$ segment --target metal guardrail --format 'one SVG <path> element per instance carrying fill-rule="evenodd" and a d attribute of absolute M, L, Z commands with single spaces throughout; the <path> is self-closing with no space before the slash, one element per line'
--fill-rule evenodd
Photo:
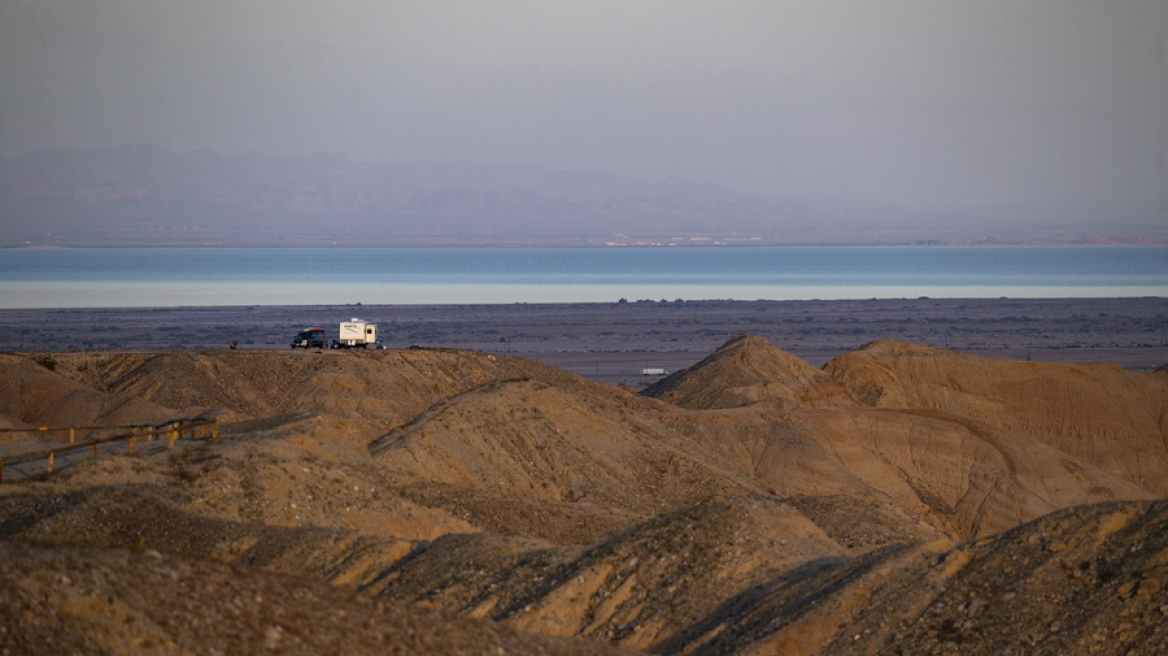
<path fill-rule="evenodd" d="M 219 431 L 216 419 L 196 419 L 182 418 L 156 424 L 137 424 L 122 426 L 39 427 L 31 428 L 2 428 L 0 432 L 42 432 L 69 431 L 71 444 L 62 446 L 0 457 L 0 484 L 4 479 L 4 467 L 6 463 L 41 458 L 47 458 L 46 475 L 52 475 L 55 454 L 91 448 L 94 461 L 98 458 L 98 446 L 105 444 L 124 441 L 129 441 L 129 454 L 134 455 L 137 440 L 142 439 L 148 441 L 165 437 L 168 441 L 168 448 L 173 450 L 175 441 L 188 433 L 191 438 L 198 438 L 197 432 L 202 428 L 202 437 L 210 439 L 212 444 L 218 444 Z M 93 429 L 116 430 L 129 430 L 129 432 L 77 443 L 75 441 L 76 431 Z"/>

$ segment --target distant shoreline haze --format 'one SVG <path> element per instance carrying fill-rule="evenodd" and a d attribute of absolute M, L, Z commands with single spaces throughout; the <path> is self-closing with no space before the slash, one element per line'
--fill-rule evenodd
<path fill-rule="evenodd" d="M 399 165 L 353 162 L 338 154 L 293 158 L 254 154 L 226 157 L 205 150 L 176 155 L 158 146 L 130 145 L 100 150 L 40 150 L 0 162 L 0 247 L 333 247 L 723 246 L 904 245 L 1115 245 L 1168 243 L 1168 220 L 1154 215 L 1111 217 L 1085 209 L 1069 215 L 1016 208 L 937 210 L 822 198 L 768 198 L 672 177 L 656 183 L 590 171 L 553 171 L 533 167 L 422 163 Z"/>
<path fill-rule="evenodd" d="M 889 243 L 856 243 L 838 242 L 810 243 L 771 243 L 760 240 L 739 242 L 729 241 L 715 241 L 699 243 L 629 243 L 563 244 L 537 242 L 509 245 L 489 243 L 419 243 L 396 246 L 386 246 L 366 244 L 333 244 L 322 246 L 307 246 L 276 244 L 259 245 L 177 244 L 172 245 L 134 244 L 112 246 L 100 245 L 72 245 L 38 244 L 0 245 L 0 250 L 101 250 L 116 249 L 139 250 L 231 249 L 260 250 L 293 248 L 353 250 L 380 249 L 544 249 L 548 248 L 565 249 L 698 249 L 783 248 L 813 249 L 848 248 L 931 248 L 935 249 L 956 248 L 1075 248 L 1080 249 L 1103 248 L 1142 248 L 1167 246 L 1168 241 L 1144 237 L 1127 239 L 1114 238 L 1083 239 L 1064 241 L 999 240 Z"/>
<path fill-rule="evenodd" d="M 892 298 L 1119 298 L 1168 296 L 1168 247 L 945 247 L 852 247 L 664 248 L 232 248 L 8 249 L 0 252 L 0 308 L 244 305 L 610 302 L 625 300 L 786 300 Z"/>

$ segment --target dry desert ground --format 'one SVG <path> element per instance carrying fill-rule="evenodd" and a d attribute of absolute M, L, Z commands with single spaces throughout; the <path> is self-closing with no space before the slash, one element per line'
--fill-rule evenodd
<path fill-rule="evenodd" d="M 1133 370 L 1150 371 L 1168 362 L 1168 298 L 1069 299 L 880 299 L 844 301 L 722 301 L 632 300 L 622 303 L 395 306 L 263 306 L 0 310 L 0 350 L 47 351 L 226 349 L 234 342 L 239 349 L 287 349 L 291 337 L 303 327 L 321 327 L 334 339 L 340 322 L 356 317 L 377 323 L 384 345 L 395 348 L 417 345 L 520 355 L 610 383 L 641 386 L 648 382 L 639 374 L 644 367 L 676 371 L 695 364 L 731 337 L 744 333 L 756 334 L 817 366 L 875 339 L 894 339 L 992 357 L 1080 363 L 1111 361 Z"/>
<path fill-rule="evenodd" d="M 635 303 L 605 305 L 3 310 L 7 352 L 0 353 L 0 654 L 1159 654 L 1168 652 L 1168 369 L 1163 368 L 1165 300 Z M 356 317 L 377 321 L 389 348 L 383 350 L 293 350 L 286 345 L 294 330 Z M 16 455 L 38 449 L 69 447 L 68 432 L 36 427 L 140 427 L 180 418 L 215 423 L 215 438 L 189 432 L 173 441 L 90 444 L 121 429 L 75 429 L 73 448 L 57 457 L 50 475 L 47 458 Z M 643 366 L 669 368 L 669 375 L 641 377 Z"/>

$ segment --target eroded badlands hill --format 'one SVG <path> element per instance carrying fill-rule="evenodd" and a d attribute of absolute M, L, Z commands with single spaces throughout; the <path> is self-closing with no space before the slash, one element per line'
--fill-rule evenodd
<path fill-rule="evenodd" d="M 668 377 L 646 389 L 645 394 L 691 409 L 731 408 L 752 405 L 766 405 L 781 409 L 834 406 L 854 407 L 860 404 L 846 386 L 838 380 L 798 358 L 772 346 L 764 339 L 755 335 L 743 334 L 727 342 L 713 354 L 691 368 Z"/>
<path fill-rule="evenodd" d="M 176 448 L 105 449 L 97 461 L 77 457 L 47 480 L 37 480 L 35 462 L 10 466 L 0 492 L 0 544 L 12 549 L 14 566 L 43 572 L 61 542 L 113 550 L 92 558 L 118 589 L 137 596 L 123 564 L 150 551 L 196 559 L 185 566 L 215 580 L 277 573 L 341 586 L 359 607 L 368 596 L 467 617 L 457 622 L 423 612 L 424 621 L 451 631 L 450 654 L 498 627 L 664 653 L 924 653 L 959 644 L 968 653 L 1048 652 L 1124 645 L 1154 651 L 1165 639 L 1153 625 L 1168 612 L 1160 577 L 1167 548 L 1161 487 L 1165 470 L 1165 375 L 1131 373 L 1111 367 L 989 361 L 905 344 L 877 343 L 816 369 L 756 337 L 739 336 L 699 364 L 638 395 L 524 360 L 465 351 L 103 353 L 0 354 L 0 422 L 11 426 L 160 420 L 177 416 L 217 416 L 223 425 L 220 444 L 183 441 Z M 227 637 L 175 632 L 141 608 L 144 595 L 68 624 L 73 646 L 152 637 L 202 653 Z M 93 591 L 36 603 L 72 608 Z M 1098 416 L 1059 403 L 1095 399 Z M 116 614 L 155 629 L 106 626 Z M 323 609 L 298 611 L 309 625 L 329 617 Z M 358 631 L 352 652 L 382 639 Z M 1138 444 L 1139 458 L 1125 457 L 1114 441 Z M 1080 416 L 1098 432 L 1085 431 L 1061 414 Z M 62 564 L 85 557 L 61 550 Z"/>
<path fill-rule="evenodd" d="M 823 371 L 812 370 L 757 337 L 741 336 L 690 369 L 674 375 L 644 393 L 671 399 L 695 411 L 675 418 L 676 428 L 734 459 L 779 495 L 847 495 L 900 511 L 954 538 L 971 538 L 998 532 L 1063 507 L 1112 499 L 1146 499 L 1160 496 L 1168 478 L 1168 426 L 1160 424 L 1168 408 L 1168 380 L 1162 374 L 1138 374 L 1109 367 L 999 361 L 904 344 L 881 342 L 831 361 Z M 1087 425 L 1111 427 L 1083 445 L 1078 441 L 1085 433 L 1062 416 L 1091 414 L 1084 406 L 1099 409 Z M 893 382 L 913 392 L 912 400 L 876 405 L 871 389 L 890 389 Z M 1014 385 L 1008 405 L 986 372 L 1001 371 L 1002 385 Z M 709 389 L 747 390 L 751 393 L 701 393 Z M 1060 412 L 1060 400 L 1079 405 Z M 867 404 L 843 405 L 854 398 L 867 399 Z M 832 389 L 831 395 L 808 393 L 812 389 Z M 1024 380 L 1043 380 L 1043 385 L 1026 386 Z M 1013 365 L 1025 365 L 1026 379 Z M 953 392 L 964 387 L 982 392 Z M 1081 448 L 1063 450 L 1068 443 Z"/>
<path fill-rule="evenodd" d="M 847 385 L 867 405 L 884 408 L 928 408 L 953 413 L 1044 442 L 1082 461 L 1110 471 L 1160 496 L 1168 495 L 1168 448 L 1168 375 L 1130 372 L 1109 362 L 1089 365 L 1042 363 L 983 358 L 884 339 L 833 360 L 824 369 Z"/>
<path fill-rule="evenodd" d="M 102 393 L 71 377 L 54 372 L 57 360 L 54 356 L 42 356 L 36 359 L 19 355 L 0 353 L 0 427 L 29 426 L 65 426 L 108 425 L 165 421 L 174 417 L 174 409 L 160 406 L 138 395 L 119 396 Z M 40 436 L 0 433 L 0 440 L 7 442 L 29 441 Z"/>
<path fill-rule="evenodd" d="M 109 550 L 81 547 L 54 547 L 7 540 L 0 543 L 0 613 L 5 619 L 0 645 L 13 654 L 250 654 L 427 654 L 442 655 L 514 653 L 548 655 L 615 656 L 623 652 L 595 643 L 560 640 L 518 631 L 496 624 L 454 618 L 436 611 L 379 600 L 320 583 L 202 559 L 191 559 L 151 550 Z"/>

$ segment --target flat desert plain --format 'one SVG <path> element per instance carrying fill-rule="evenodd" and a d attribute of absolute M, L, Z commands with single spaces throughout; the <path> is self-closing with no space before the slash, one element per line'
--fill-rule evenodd
<path fill-rule="evenodd" d="M 321 327 L 334 339 L 340 322 L 356 317 L 376 323 L 386 348 L 414 346 L 476 350 L 488 353 L 506 353 L 532 359 L 611 384 L 642 386 L 654 378 L 641 375 L 644 368 L 673 372 L 693 365 L 736 334 L 753 333 L 817 366 L 873 340 L 892 339 L 990 357 L 1024 360 L 1082 363 L 1110 361 L 1132 370 L 1150 371 L 1168 362 L 1168 297 L 1081 299 L 888 299 L 821 301 L 644 300 L 613 303 L 470 305 L 331 305 L 0 310 L 0 351 L 176 350 L 229 348 L 233 342 L 239 350 L 288 348 L 291 336 L 304 327 Z"/>

